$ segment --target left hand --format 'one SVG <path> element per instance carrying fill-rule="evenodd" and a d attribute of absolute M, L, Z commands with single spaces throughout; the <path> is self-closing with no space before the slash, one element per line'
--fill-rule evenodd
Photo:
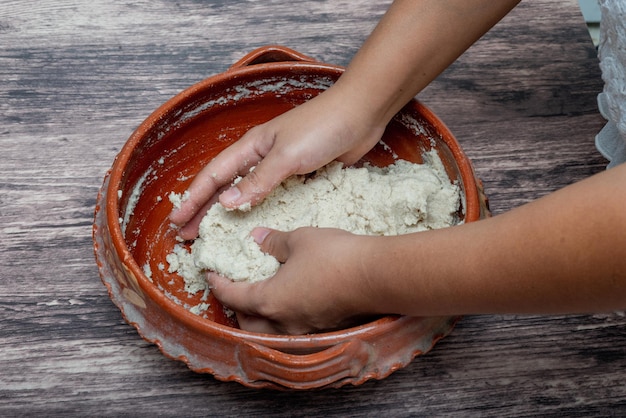
<path fill-rule="evenodd" d="M 258 227 L 251 233 L 263 251 L 274 256 L 283 264 L 275 276 L 263 281 L 254 283 L 235 282 L 214 273 L 209 274 L 208 281 L 214 295 L 222 304 L 235 311 L 241 328 L 245 330 L 264 333 L 301 334 L 330 329 L 338 329 L 352 322 L 356 316 L 373 313 L 370 302 L 375 299 L 368 294 L 367 277 L 360 269 L 361 245 L 367 243 L 369 237 L 358 236 L 342 230 L 306 227 L 290 232 L 282 232 Z"/>

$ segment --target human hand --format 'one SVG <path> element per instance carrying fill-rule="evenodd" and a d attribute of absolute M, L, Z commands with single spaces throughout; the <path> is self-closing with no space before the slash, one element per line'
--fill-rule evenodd
<path fill-rule="evenodd" d="M 359 236 L 337 229 L 309 228 L 298 228 L 291 232 L 281 232 L 264 228 L 255 228 L 251 234 L 263 251 L 274 256 L 283 264 L 275 276 L 256 283 L 234 282 L 215 273 L 209 273 L 208 282 L 213 294 L 222 304 L 235 311 L 241 328 L 248 331 L 285 334 L 303 334 L 317 331 L 342 328 L 354 322 L 355 318 L 375 312 L 372 287 L 368 285 L 367 272 L 361 271 L 364 245 L 368 245 L 373 237 Z"/>
<path fill-rule="evenodd" d="M 307 174 L 336 159 L 347 165 L 353 164 L 375 145 L 384 132 L 386 121 L 375 123 L 362 109 L 357 110 L 358 104 L 351 103 L 346 94 L 340 92 L 333 87 L 311 100 L 261 125 L 252 128 L 236 142 L 222 152 L 199 172 L 188 189 L 188 197 L 179 208 L 172 211 L 169 219 L 175 224 L 181 226 L 179 236 L 184 239 L 192 239 L 197 236 L 199 223 L 209 207 L 217 201 L 219 192 L 225 190 L 219 197 L 219 202 L 228 208 L 236 208 L 248 203 L 254 205 L 262 201 L 281 181 L 294 174 Z M 236 176 L 244 177 L 235 187 L 229 187 Z"/>

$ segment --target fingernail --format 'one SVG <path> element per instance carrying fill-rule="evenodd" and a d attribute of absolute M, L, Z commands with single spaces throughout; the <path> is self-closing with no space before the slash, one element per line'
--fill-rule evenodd
<path fill-rule="evenodd" d="M 261 245 L 267 236 L 270 232 L 270 230 L 266 228 L 256 228 L 252 230 L 251 235 L 256 243 L 260 245 Z"/>
<path fill-rule="evenodd" d="M 206 275 L 207 283 L 209 290 L 213 290 L 215 287 L 215 278 L 216 274 L 211 272 L 208 272 Z"/>
<path fill-rule="evenodd" d="M 241 194 L 240 190 L 236 187 L 233 187 L 223 192 L 220 197 L 220 200 L 225 203 L 234 203 L 240 198 Z"/>

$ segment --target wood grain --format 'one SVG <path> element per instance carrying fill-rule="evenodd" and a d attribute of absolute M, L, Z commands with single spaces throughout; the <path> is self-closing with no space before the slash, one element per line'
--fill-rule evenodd
<path fill-rule="evenodd" d="M 359 0 L 301 2 L 273 1 L 164 1 L 8 0 L 0 8 L 0 416 L 247 416 L 356 416 L 418 416 L 621 415 L 625 410 L 626 320 L 622 314 L 563 316 L 476 316 L 464 318 L 450 336 L 438 343 L 434 350 L 386 379 L 355 387 L 302 393 L 257 391 L 190 372 L 182 363 L 169 360 L 124 322 L 99 279 L 92 251 L 91 228 L 95 199 L 105 173 L 128 136 L 144 118 L 172 95 L 209 75 L 223 71 L 248 51 L 265 44 L 283 44 L 326 62 L 346 65 L 390 3 Z M 602 87 L 595 52 L 575 0 L 559 1 L 537 0 L 524 2 L 418 96 L 450 126 L 474 162 L 478 175 L 484 180 L 494 213 L 505 211 L 604 169 L 605 162 L 593 147 L 593 137 L 603 124 L 595 105 L 595 97 Z"/>

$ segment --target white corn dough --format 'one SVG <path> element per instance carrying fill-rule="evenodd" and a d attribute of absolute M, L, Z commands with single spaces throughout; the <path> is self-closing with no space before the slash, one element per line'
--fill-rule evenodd
<path fill-rule="evenodd" d="M 176 272 L 185 278 L 187 292 L 194 293 L 206 288 L 205 272 L 209 269 L 236 281 L 260 281 L 273 276 L 281 265 L 272 255 L 264 254 L 249 235 L 253 228 L 260 226 L 286 231 L 306 226 L 339 228 L 361 235 L 396 235 L 450 226 L 458 222 L 458 210 L 461 204 L 459 185 L 451 183 L 436 152 L 432 151 L 425 155 L 426 164 L 416 164 L 401 160 L 387 167 L 342 168 L 342 163 L 331 163 L 313 176 L 292 176 L 279 185 L 262 203 L 247 211 L 226 209 L 218 203 L 211 208 L 201 222 L 199 236 L 192 245 L 190 252 L 178 244 L 167 258 L 170 272 Z"/>

